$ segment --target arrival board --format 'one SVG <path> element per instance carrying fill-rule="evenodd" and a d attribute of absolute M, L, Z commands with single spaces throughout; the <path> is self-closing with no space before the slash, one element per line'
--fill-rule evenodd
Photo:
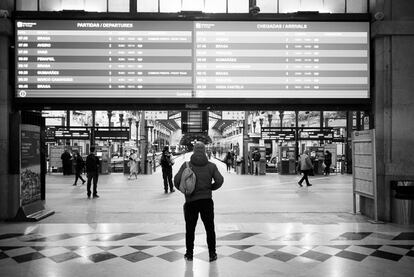
<path fill-rule="evenodd" d="M 18 20 L 16 24 L 16 97 L 21 98 L 304 98 L 329 98 L 366 99 L 370 97 L 369 90 L 369 22 L 253 22 L 231 21 L 112 21 L 38 20 Z"/>

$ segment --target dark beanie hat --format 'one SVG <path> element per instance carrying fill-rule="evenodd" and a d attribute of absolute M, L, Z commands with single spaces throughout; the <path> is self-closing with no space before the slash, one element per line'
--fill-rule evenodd
<path fill-rule="evenodd" d="M 205 153 L 205 147 L 204 143 L 200 142 L 196 142 L 198 143 L 195 143 L 194 148 L 194 152 L 200 152 Z"/>

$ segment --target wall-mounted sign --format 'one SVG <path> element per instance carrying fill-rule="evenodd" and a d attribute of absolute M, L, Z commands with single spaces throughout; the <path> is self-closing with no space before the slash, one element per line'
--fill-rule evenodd
<path fill-rule="evenodd" d="M 262 138 L 265 139 L 269 139 L 281 141 L 294 141 L 295 139 L 295 131 L 278 131 L 275 130 L 271 131 L 262 131 Z"/>
<path fill-rule="evenodd" d="M 145 116 L 145 120 L 168 120 L 168 111 L 145 111 L 144 118 Z"/>
<path fill-rule="evenodd" d="M 222 111 L 222 120 L 244 120 L 245 118 L 245 112 L 243 111 Z"/>
<path fill-rule="evenodd" d="M 16 98 L 61 98 L 142 99 L 165 98 L 186 99 L 209 98 L 232 99 L 243 98 L 266 99 L 294 98 L 369 99 L 369 22 L 348 22 L 216 21 L 158 21 L 42 20 L 16 20 Z"/>
<path fill-rule="evenodd" d="M 117 130 L 113 131 L 95 131 L 95 139 L 98 140 L 129 140 L 129 132 L 127 131 L 120 131 Z"/>
<path fill-rule="evenodd" d="M 333 140 L 334 136 L 334 135 L 333 131 L 300 131 L 299 134 L 299 140 Z"/>
<path fill-rule="evenodd" d="M 87 130 L 62 130 L 51 128 L 47 128 L 45 132 L 46 133 L 45 137 L 45 141 L 54 141 L 58 139 L 72 139 L 83 140 L 87 140 L 91 137 L 89 137 L 90 132 Z"/>

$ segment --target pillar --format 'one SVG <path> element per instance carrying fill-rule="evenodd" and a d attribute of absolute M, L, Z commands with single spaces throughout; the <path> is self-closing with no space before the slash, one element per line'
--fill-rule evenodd
<path fill-rule="evenodd" d="M 92 123 L 90 139 L 90 146 L 94 146 L 95 144 L 95 127 L 96 121 L 95 117 L 96 115 L 96 111 L 94 110 L 92 110 Z M 88 149 L 87 151 L 89 151 Z"/>
<path fill-rule="evenodd" d="M 346 134 L 345 153 L 346 169 L 348 174 L 352 174 L 352 147 L 351 149 L 352 140 L 351 142 L 352 137 L 353 117 L 353 111 L 347 111 L 346 114 Z"/>
<path fill-rule="evenodd" d="M 379 220 L 391 221 L 391 204 L 392 192 L 390 186 L 390 181 L 407 180 L 414 180 L 414 157 L 411 152 L 414 135 L 414 108 L 414 99 L 413 95 L 414 87 L 414 64 L 411 57 L 414 46 L 414 2 L 402 0 L 382 0 L 374 3 L 371 7 L 372 14 L 383 13 L 383 19 L 377 20 L 373 17 L 373 21 L 371 25 L 372 65 L 373 71 L 371 75 L 373 79 L 373 98 L 374 126 L 376 133 L 376 168 Z M 361 212 L 369 216 L 372 212 L 370 200 L 368 198 L 361 206 Z"/>
<path fill-rule="evenodd" d="M 0 154 L 4 162 L 0 163 L 0 219 L 5 219 L 15 216 L 19 205 L 18 200 L 18 195 L 19 175 L 18 168 L 10 168 L 10 160 L 16 155 L 18 155 L 18 149 L 13 149 L 10 137 L 10 126 L 15 127 L 11 121 L 11 114 L 17 112 L 13 110 L 12 102 L 13 96 L 11 77 L 13 73 L 10 71 L 9 62 L 13 60 L 13 54 L 10 50 L 11 41 L 13 34 L 13 25 L 10 18 L 0 18 L 0 131 Z M 2 0 L 0 3 L 0 9 L 7 10 L 11 15 L 14 7 L 14 1 L 10 0 Z"/>
<path fill-rule="evenodd" d="M 299 111 L 295 111 L 295 147 L 296 157 L 297 161 L 299 156 L 300 156 L 299 149 L 299 119 L 298 117 Z"/>
<path fill-rule="evenodd" d="M 248 165 L 249 159 L 249 155 L 248 151 L 249 151 L 248 147 L 249 135 L 248 136 L 249 130 L 249 123 L 248 121 L 249 117 L 249 113 L 250 112 L 246 111 L 244 113 L 245 118 L 243 124 L 243 149 L 244 165 L 245 171 L 244 169 L 245 174 L 248 174 L 249 170 Z"/>
<path fill-rule="evenodd" d="M 108 129 L 111 130 L 111 125 L 112 111 L 110 110 L 107 111 L 108 123 Z"/>
<path fill-rule="evenodd" d="M 139 121 L 138 118 L 135 122 L 136 128 L 136 145 L 138 148 L 139 144 Z"/>
<path fill-rule="evenodd" d="M 132 136 L 132 127 L 131 129 L 132 125 L 132 118 L 128 118 L 129 132 L 129 140 L 131 140 Z"/>
<path fill-rule="evenodd" d="M 280 130 L 284 129 L 283 128 L 283 125 L 284 111 L 279 111 L 280 125 Z"/>

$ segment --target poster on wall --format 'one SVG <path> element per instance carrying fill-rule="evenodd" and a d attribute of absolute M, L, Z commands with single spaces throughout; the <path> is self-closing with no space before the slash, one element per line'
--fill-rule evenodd
<path fill-rule="evenodd" d="M 20 184 L 21 202 L 21 206 L 29 204 L 41 199 L 41 167 L 40 144 L 40 127 L 35 125 L 21 124 L 21 147 Z"/>

